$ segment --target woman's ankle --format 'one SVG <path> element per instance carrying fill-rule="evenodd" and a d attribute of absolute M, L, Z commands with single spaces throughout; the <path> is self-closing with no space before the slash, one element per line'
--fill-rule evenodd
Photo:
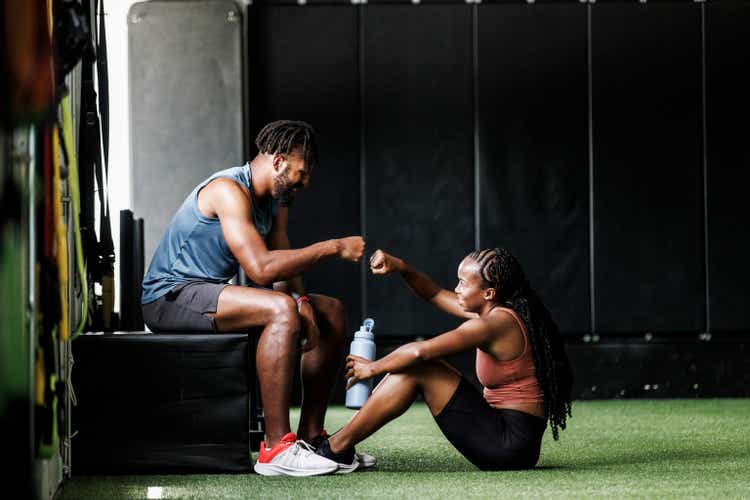
<path fill-rule="evenodd" d="M 344 438 L 340 432 L 339 432 L 329 437 L 329 447 L 333 453 L 338 454 L 345 450 L 349 448 L 349 442 Z"/>

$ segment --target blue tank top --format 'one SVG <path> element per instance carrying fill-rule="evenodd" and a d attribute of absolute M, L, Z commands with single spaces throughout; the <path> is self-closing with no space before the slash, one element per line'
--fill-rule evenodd
<path fill-rule="evenodd" d="M 272 229 L 273 221 L 278 212 L 278 203 L 269 195 L 262 203 L 255 199 L 252 184 L 250 164 L 217 172 L 197 186 L 185 200 L 172 219 L 153 257 L 142 283 L 142 304 L 153 302 L 167 293 L 179 284 L 192 281 L 219 283 L 226 283 L 239 271 L 239 263 L 230 250 L 223 235 L 219 219 L 203 216 L 198 207 L 198 193 L 206 184 L 219 177 L 231 179 L 248 189 L 253 201 L 252 214 L 253 222 L 264 241 Z"/>

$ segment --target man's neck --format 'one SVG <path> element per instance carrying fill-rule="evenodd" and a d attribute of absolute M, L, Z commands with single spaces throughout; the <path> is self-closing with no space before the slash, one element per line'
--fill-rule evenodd
<path fill-rule="evenodd" d="M 271 195 L 272 178 L 271 175 L 272 165 L 271 160 L 264 155 L 258 154 L 250 163 L 250 168 L 252 172 L 252 187 L 255 197 L 261 199 Z"/>

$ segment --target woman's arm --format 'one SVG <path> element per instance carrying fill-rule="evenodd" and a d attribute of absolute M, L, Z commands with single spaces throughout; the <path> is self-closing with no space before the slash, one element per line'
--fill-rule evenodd
<path fill-rule="evenodd" d="M 403 371 L 417 364 L 461 352 L 490 343 L 495 338 L 496 334 L 485 319 L 470 319 L 457 328 L 428 340 L 409 343 L 402 346 L 386 356 L 376 361 L 370 361 L 360 357 L 352 355 L 347 356 L 347 369 L 346 378 L 350 379 L 347 388 L 360 380 L 365 380 L 384 373 Z"/>
<path fill-rule="evenodd" d="M 465 311 L 458 305 L 456 294 L 439 286 L 429 277 L 404 261 L 381 250 L 377 250 L 370 259 L 370 266 L 373 274 L 386 274 L 397 271 L 416 295 L 440 309 L 452 315 L 467 319 L 478 318 L 476 314 Z"/>

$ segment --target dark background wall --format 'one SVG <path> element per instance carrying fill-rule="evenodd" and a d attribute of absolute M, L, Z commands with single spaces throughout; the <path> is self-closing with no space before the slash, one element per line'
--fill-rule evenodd
<path fill-rule="evenodd" d="M 660 335 L 748 331 L 750 321 L 744 284 L 750 281 L 747 259 L 750 243 L 742 195 L 749 180 L 750 159 L 743 138 L 750 107 L 748 92 L 750 2 L 720 0 L 703 3 L 684 1 L 599 1 L 594 4 L 561 1 L 552 3 L 487 2 L 477 5 L 454 2 L 390 3 L 373 1 L 368 4 L 267 2 L 249 7 L 250 136 L 269 120 L 284 118 L 309 120 L 318 130 L 322 161 L 309 191 L 300 196 L 292 215 L 291 240 L 296 246 L 331 237 L 364 234 L 369 253 L 381 247 L 407 259 L 446 287 L 453 288 L 458 261 L 475 247 L 506 246 L 514 252 L 566 335 Z M 332 260 L 305 277 L 309 289 L 344 298 L 352 331 L 365 315 L 374 316 L 379 335 L 433 335 L 458 324 L 414 298 L 397 277 L 373 278 L 363 268 Z"/>
<path fill-rule="evenodd" d="M 705 268 L 702 132 L 701 5 L 682 2 L 634 6 L 623 4 L 605 4 L 591 10 L 593 152 L 595 328 L 604 332 L 681 331 L 704 331 L 706 327 L 705 286 Z"/>
<path fill-rule="evenodd" d="M 269 121 L 283 118 L 305 120 L 315 126 L 320 146 L 319 167 L 312 173 L 310 189 L 300 195 L 290 213 L 290 241 L 293 247 L 300 247 L 325 239 L 360 234 L 360 96 L 357 9 L 323 6 L 307 9 L 290 6 L 251 8 L 249 64 L 251 95 L 251 138 Z M 345 301 L 351 324 L 361 321 L 360 270 L 357 266 L 338 260 L 332 260 L 306 274 L 305 279 L 310 291 L 336 296 Z"/>

